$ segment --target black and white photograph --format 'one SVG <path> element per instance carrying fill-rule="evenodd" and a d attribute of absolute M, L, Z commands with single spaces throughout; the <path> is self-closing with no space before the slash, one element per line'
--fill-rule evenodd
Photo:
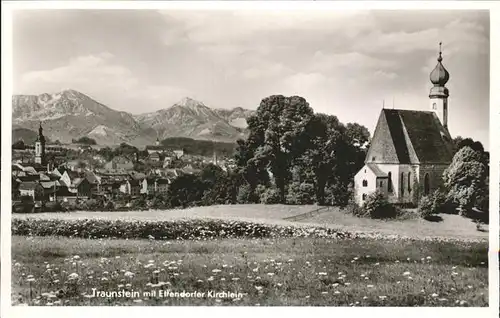
<path fill-rule="evenodd" d="M 486 10 L 289 10 L 117 9 L 16 9 L 12 14 L 12 78 L 11 115 L 11 128 L 10 161 L 1 163 L 11 173 L 10 306 L 240 306 L 405 307 L 489 307 L 490 148 L 495 147 L 490 139 L 490 12 Z"/>

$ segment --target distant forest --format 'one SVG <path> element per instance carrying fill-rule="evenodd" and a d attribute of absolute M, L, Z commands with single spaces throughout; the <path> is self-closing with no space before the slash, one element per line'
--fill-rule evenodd
<path fill-rule="evenodd" d="M 235 143 L 204 140 L 196 140 L 191 138 L 183 137 L 170 137 L 172 138 L 167 138 L 161 141 L 161 144 L 165 147 L 173 149 L 184 149 L 185 152 L 192 155 L 208 156 L 212 156 L 215 150 L 217 155 L 222 156 L 232 156 L 236 148 L 237 144 Z"/>

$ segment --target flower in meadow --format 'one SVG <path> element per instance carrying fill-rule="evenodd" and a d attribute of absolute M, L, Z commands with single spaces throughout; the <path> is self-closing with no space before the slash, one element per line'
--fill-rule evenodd
<path fill-rule="evenodd" d="M 329 294 L 327 293 L 329 292 L 326 291 L 322 292 L 322 294 Z"/>
<path fill-rule="evenodd" d="M 458 303 L 461 305 L 463 305 L 467 303 L 467 301 L 463 300 L 462 300 Z"/>
<path fill-rule="evenodd" d="M 367 285 L 367 288 L 373 288 L 375 286 L 373 285 Z"/>
<path fill-rule="evenodd" d="M 334 294 L 340 294 L 340 291 L 335 291 Z"/>
<path fill-rule="evenodd" d="M 133 277 L 134 275 L 135 274 L 129 271 L 126 271 L 124 274 L 124 276 L 129 277 Z"/>
<path fill-rule="evenodd" d="M 219 269 L 213 269 L 212 272 L 214 273 L 218 273 L 222 271 Z"/>
<path fill-rule="evenodd" d="M 74 255 L 73 258 L 75 260 L 79 260 L 80 258 L 80 256 L 76 255 Z"/>
<path fill-rule="evenodd" d="M 403 275 L 404 276 L 409 276 L 410 274 L 410 272 L 406 271 L 408 272 L 404 272 Z"/>
<path fill-rule="evenodd" d="M 325 272 L 319 272 L 318 275 L 322 276 L 326 276 L 328 274 Z"/>
<path fill-rule="evenodd" d="M 379 299 L 384 300 L 388 297 L 386 296 L 379 296 Z"/>
<path fill-rule="evenodd" d="M 434 293 L 430 296 L 434 297 L 438 297 L 439 295 L 436 293 Z"/>
<path fill-rule="evenodd" d="M 263 288 L 263 286 L 255 286 L 255 289 L 259 291 L 261 291 Z"/>
<path fill-rule="evenodd" d="M 310 295 L 305 296 L 306 299 L 309 299 L 310 297 Z"/>
<path fill-rule="evenodd" d="M 427 256 L 426 259 L 429 260 L 432 258 L 429 256 Z"/>
<path fill-rule="evenodd" d="M 381 264 L 380 263 L 378 262 L 373 265 L 377 266 Z"/>
<path fill-rule="evenodd" d="M 240 279 L 238 277 L 234 277 L 233 276 L 232 281 L 237 281 Z"/>
<path fill-rule="evenodd" d="M 128 288 L 130 288 L 132 285 L 129 283 L 128 282 L 125 286 Z"/>
<path fill-rule="evenodd" d="M 369 298 L 366 296 L 363 297 L 364 301 L 365 300 Z"/>
<path fill-rule="evenodd" d="M 206 280 L 208 281 L 212 281 L 215 279 L 213 278 L 215 277 L 211 276 Z"/>
<path fill-rule="evenodd" d="M 68 278 L 74 280 L 72 279 L 76 279 L 80 276 L 76 273 L 73 273 L 69 275 Z"/>

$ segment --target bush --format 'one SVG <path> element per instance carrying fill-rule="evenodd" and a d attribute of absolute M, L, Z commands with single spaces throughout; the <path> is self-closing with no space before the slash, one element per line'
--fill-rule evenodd
<path fill-rule="evenodd" d="M 175 220 L 159 221 L 129 220 L 79 219 L 71 220 L 59 219 L 13 218 L 12 223 L 12 234 L 27 236 L 59 236 L 91 239 L 110 238 L 135 239 L 147 239 L 152 237 L 161 240 L 198 240 L 232 238 L 265 238 L 298 237 L 341 239 L 351 238 L 353 236 L 348 232 L 340 231 L 336 229 L 312 226 L 295 226 L 271 224 L 243 221 L 204 219 Z"/>
<path fill-rule="evenodd" d="M 429 196 L 424 196 L 420 199 L 418 207 L 418 212 L 421 217 L 425 219 L 427 219 L 431 217 L 431 216 L 435 214 L 434 207 L 434 203 L 432 198 L 429 194 Z"/>
<path fill-rule="evenodd" d="M 361 207 L 357 204 L 353 202 L 350 202 L 346 205 L 345 210 L 346 212 L 355 216 L 360 217 L 364 217 L 367 215 L 366 210 Z"/>
<path fill-rule="evenodd" d="M 273 188 L 269 188 L 265 190 L 260 198 L 260 202 L 266 204 L 276 204 L 280 203 L 280 195 L 278 189 Z"/>
<path fill-rule="evenodd" d="M 315 203 L 316 199 L 316 193 L 315 188 L 313 184 L 304 182 L 300 183 L 294 181 L 290 186 L 287 193 L 286 200 L 288 204 L 296 204 L 300 205 L 311 204 Z"/>
<path fill-rule="evenodd" d="M 254 203 L 254 195 L 253 190 L 249 184 L 245 184 L 241 186 L 240 186 L 238 190 L 237 199 L 237 203 L 241 204 L 250 203 Z"/>
<path fill-rule="evenodd" d="M 368 215 L 372 218 L 376 219 L 393 218 L 398 215 L 398 209 L 387 201 L 383 194 L 377 191 L 369 195 L 368 196 L 363 206 L 363 211 L 364 209 L 366 215 Z"/>

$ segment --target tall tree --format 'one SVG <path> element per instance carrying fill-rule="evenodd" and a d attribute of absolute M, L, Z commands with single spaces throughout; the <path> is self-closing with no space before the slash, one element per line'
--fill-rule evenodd
<path fill-rule="evenodd" d="M 306 128 L 313 116 L 313 110 L 304 98 L 297 96 L 287 97 L 280 95 L 274 95 L 263 99 L 254 116 L 250 118 L 249 123 L 250 135 L 248 141 L 249 150 L 253 152 L 253 157 L 249 160 L 250 164 L 259 166 L 263 163 L 267 163 L 268 168 L 272 174 L 275 184 L 279 192 L 280 202 L 284 203 L 286 186 L 290 178 L 290 170 L 292 162 L 305 150 L 306 140 Z"/>
<path fill-rule="evenodd" d="M 445 171 L 443 175 L 444 184 L 448 192 L 448 198 L 455 203 L 466 213 L 474 207 L 478 207 L 488 194 L 488 187 L 487 183 L 488 171 L 487 167 L 484 163 L 482 153 L 474 150 L 469 146 L 465 146 L 456 153 L 450 165 Z"/>

